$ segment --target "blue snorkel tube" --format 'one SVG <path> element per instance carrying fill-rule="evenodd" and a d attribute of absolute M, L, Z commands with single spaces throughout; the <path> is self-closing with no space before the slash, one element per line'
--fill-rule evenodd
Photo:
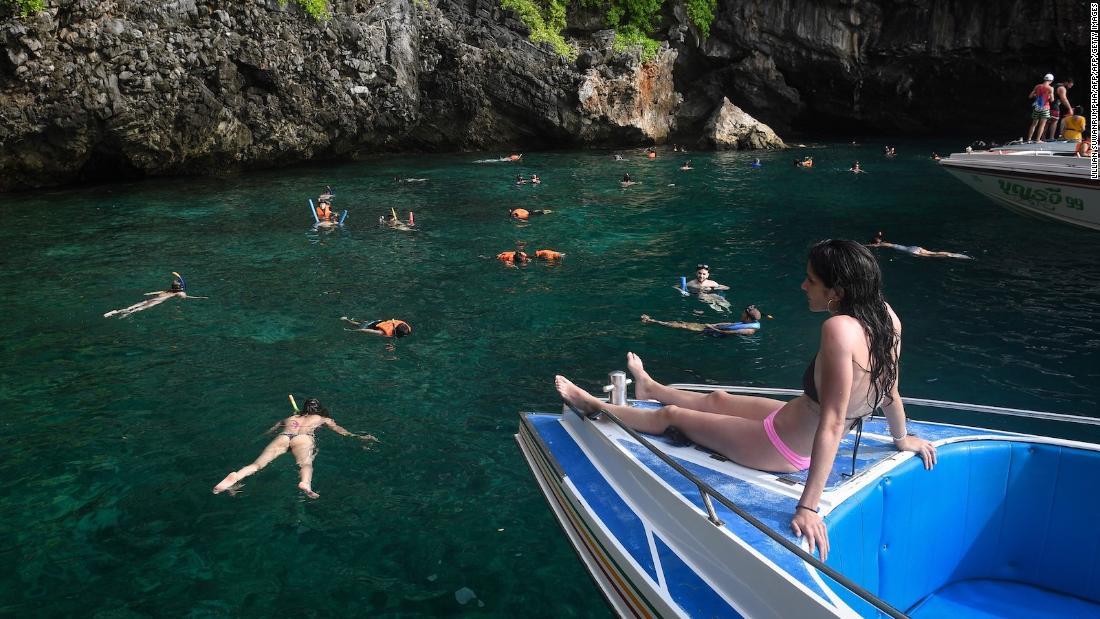
<path fill-rule="evenodd" d="M 348 210 L 344 210 L 338 222 L 339 225 L 343 225 L 346 218 L 348 214 Z"/>
<path fill-rule="evenodd" d="M 185 279 L 177 272 L 172 271 L 172 275 L 178 279 L 180 283 L 180 290 L 186 292 L 186 288 L 187 288 Z"/>
<path fill-rule="evenodd" d="M 690 296 L 687 286 L 687 281 L 685 276 L 680 276 L 680 286 L 678 289 L 683 297 Z"/>
<path fill-rule="evenodd" d="M 310 212 L 315 222 L 315 224 L 319 224 L 320 222 L 316 212 L 316 208 L 313 203 L 312 199 L 309 199 Z"/>

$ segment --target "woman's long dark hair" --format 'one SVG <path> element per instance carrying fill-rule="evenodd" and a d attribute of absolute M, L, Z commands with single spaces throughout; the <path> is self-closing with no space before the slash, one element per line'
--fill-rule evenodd
<path fill-rule="evenodd" d="M 819 242 L 811 248 L 809 256 L 810 268 L 826 287 L 841 290 L 843 294 L 836 304 L 835 313 L 852 316 L 860 322 L 869 342 L 870 377 L 875 397 L 867 403 L 876 406 L 891 394 L 898 375 L 896 352 L 900 342 L 882 293 L 882 275 L 877 261 L 868 249 L 855 241 L 830 239 Z"/>

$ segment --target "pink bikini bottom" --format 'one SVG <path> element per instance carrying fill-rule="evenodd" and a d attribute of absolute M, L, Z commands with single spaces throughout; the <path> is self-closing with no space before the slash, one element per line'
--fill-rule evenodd
<path fill-rule="evenodd" d="M 763 422 L 765 431 L 770 441 L 777 451 L 793 466 L 800 471 L 808 468 L 810 464 L 810 458 L 799 455 L 783 442 L 774 428 L 774 419 L 776 415 L 782 408 L 781 406 L 766 417 Z"/>

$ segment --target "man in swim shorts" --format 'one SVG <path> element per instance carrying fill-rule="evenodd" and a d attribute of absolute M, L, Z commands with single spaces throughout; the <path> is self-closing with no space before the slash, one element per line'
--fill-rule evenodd
<path fill-rule="evenodd" d="M 1043 81 L 1034 86 L 1028 97 L 1032 105 L 1031 123 L 1028 130 L 1026 141 L 1029 142 L 1042 140 L 1047 123 L 1050 118 L 1050 104 L 1054 94 L 1054 90 L 1051 86 L 1054 76 L 1048 73 L 1043 77 Z"/>

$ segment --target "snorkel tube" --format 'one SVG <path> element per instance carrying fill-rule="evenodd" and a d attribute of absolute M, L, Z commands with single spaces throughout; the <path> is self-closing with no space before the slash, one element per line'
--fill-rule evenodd
<path fill-rule="evenodd" d="M 687 283 L 686 276 L 680 276 L 680 285 L 679 290 L 682 296 L 691 296 L 687 288 Z"/>
<path fill-rule="evenodd" d="M 348 210 L 345 209 L 342 213 L 342 214 L 338 222 L 339 225 L 343 225 L 346 218 L 348 214 Z"/>
<path fill-rule="evenodd" d="M 180 290 L 186 293 L 186 288 L 187 288 L 185 279 L 177 272 L 173 271 L 171 273 L 174 277 L 178 279 L 180 283 Z"/>
<path fill-rule="evenodd" d="M 292 394 L 288 394 L 288 397 L 291 405 L 295 413 L 296 414 L 300 414 L 300 411 Z"/>
<path fill-rule="evenodd" d="M 320 222 L 312 199 L 308 199 L 310 207 L 310 212 L 315 222 L 315 224 L 319 224 Z"/>

